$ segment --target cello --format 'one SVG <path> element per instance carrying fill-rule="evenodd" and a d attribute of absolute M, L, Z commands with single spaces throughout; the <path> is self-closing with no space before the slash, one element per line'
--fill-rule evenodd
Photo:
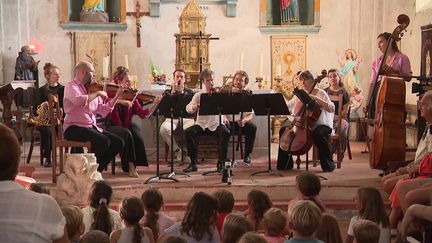
<path fill-rule="evenodd" d="M 301 108 L 297 112 L 294 119 L 292 128 L 286 129 L 280 138 L 279 146 L 283 150 L 291 153 L 291 155 L 302 155 L 308 152 L 313 144 L 312 133 L 311 128 L 316 120 L 317 121 L 321 113 L 321 109 L 317 103 L 309 97 L 305 91 L 295 88 L 293 92 L 302 102 Z M 317 83 L 318 83 L 327 76 L 327 71 L 322 69 L 321 75 L 317 76 L 311 89 L 309 94 L 314 90 Z M 311 99 L 307 102 L 303 103 L 303 100 Z"/>
<path fill-rule="evenodd" d="M 374 90 L 371 94 L 377 93 L 375 104 L 375 109 L 373 121 L 374 129 L 373 139 L 371 140 L 369 162 L 371 168 L 385 170 L 387 169 L 387 162 L 392 161 L 396 161 L 405 158 L 405 151 L 406 141 L 404 111 L 405 113 L 405 83 L 403 79 L 396 76 L 392 70 L 385 65 L 387 50 L 393 41 L 400 41 L 402 34 L 401 32 L 408 27 L 410 21 L 408 15 L 400 14 L 397 19 L 398 25 L 393 32 L 387 44 L 380 67 L 377 73 L 376 81 L 380 75 L 384 75 L 380 83 L 375 81 Z M 371 95 L 370 104 L 372 103 L 373 95 Z"/>

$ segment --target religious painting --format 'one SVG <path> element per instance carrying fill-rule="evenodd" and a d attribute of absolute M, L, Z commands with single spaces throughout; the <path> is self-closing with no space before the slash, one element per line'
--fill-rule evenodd
<path fill-rule="evenodd" d="M 94 32 L 75 32 L 73 35 L 73 43 L 75 58 L 75 65 L 80 61 L 84 60 L 88 61 L 94 65 L 95 71 L 95 76 L 96 80 L 102 80 L 104 68 L 106 74 L 107 72 L 109 77 L 111 72 L 112 74 L 111 61 L 103 65 L 103 60 L 112 60 L 111 56 L 112 48 L 112 33 Z"/>
<path fill-rule="evenodd" d="M 292 90 L 296 87 L 300 85 L 300 81 L 295 78 L 298 71 L 302 71 L 306 69 L 307 65 L 306 60 L 306 52 L 307 36 L 271 36 L 271 68 L 272 82 L 271 86 L 275 91 L 279 91 L 283 93 L 285 98 L 289 100 L 293 95 Z M 281 78 L 280 83 L 275 83 L 275 78 Z"/>
<path fill-rule="evenodd" d="M 431 24 L 420 27 L 422 31 L 421 50 L 421 69 L 420 74 L 421 76 L 432 77 L 432 61 L 431 63 L 432 57 L 432 24 Z"/>
<path fill-rule="evenodd" d="M 319 13 L 320 0 L 260 0 L 260 26 L 271 25 L 282 25 L 286 26 L 295 25 L 314 25 L 318 23 Z"/>

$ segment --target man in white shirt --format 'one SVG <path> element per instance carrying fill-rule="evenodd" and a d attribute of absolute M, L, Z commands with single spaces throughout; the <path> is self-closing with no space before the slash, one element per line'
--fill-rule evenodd
<path fill-rule="evenodd" d="M 3 124 L 0 123 L 0 220 L 0 236 L 1 242 L 15 243 L 29 242 L 36 243 L 55 242 L 53 243 L 69 242 L 65 227 L 66 223 L 65 219 L 56 201 L 48 195 L 44 194 L 39 194 L 25 189 L 14 180 L 18 172 L 19 162 L 21 152 L 20 145 L 14 132 Z"/>
<path fill-rule="evenodd" d="M 219 124 L 219 115 L 210 115 L 200 116 L 199 113 L 200 98 L 202 93 L 209 93 L 213 88 L 213 71 L 206 69 L 201 72 L 200 78 L 204 85 L 204 90 L 195 94 L 190 103 L 186 107 L 186 111 L 191 114 L 198 112 L 195 124 L 194 125 L 185 130 L 185 134 L 188 150 L 188 154 L 191 160 L 190 165 L 183 171 L 187 173 L 197 171 L 197 140 L 200 135 L 215 135 L 220 136 L 219 152 L 218 169 L 220 169 L 227 157 L 227 151 L 230 134 L 230 130 L 223 124 Z M 227 121 L 223 115 L 222 121 Z"/>

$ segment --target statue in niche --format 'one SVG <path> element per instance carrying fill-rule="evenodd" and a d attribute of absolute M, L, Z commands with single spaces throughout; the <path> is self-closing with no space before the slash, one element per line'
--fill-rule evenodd
<path fill-rule="evenodd" d="M 279 0 L 280 4 L 281 20 L 281 24 L 300 24 L 299 12 L 298 1 L 296 0 Z"/>
<path fill-rule="evenodd" d="M 54 191 L 53 196 L 60 205 L 86 205 L 93 183 L 97 180 L 103 180 L 101 174 L 97 171 L 98 165 L 96 162 L 96 157 L 92 154 L 69 154 L 65 163 L 64 173 L 59 176 L 56 190 Z"/>
<path fill-rule="evenodd" d="M 107 22 L 109 21 L 108 16 L 108 14 L 105 10 L 105 0 L 85 0 L 80 14 L 80 21 L 83 22 Z"/>
<path fill-rule="evenodd" d="M 37 80 L 38 78 L 38 65 L 39 61 L 37 61 L 37 63 L 31 55 L 33 54 L 29 46 L 25 45 L 26 46 L 21 47 L 21 53 L 20 51 L 16 60 L 15 71 L 15 80 Z"/>

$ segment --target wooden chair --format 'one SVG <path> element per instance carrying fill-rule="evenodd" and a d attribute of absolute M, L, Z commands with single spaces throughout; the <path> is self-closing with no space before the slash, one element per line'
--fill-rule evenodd
<path fill-rule="evenodd" d="M 65 148 L 72 147 L 86 147 L 89 152 L 91 149 L 91 145 L 90 141 L 83 142 L 79 141 L 75 141 L 65 140 L 63 136 L 62 116 L 62 112 L 59 106 L 59 101 L 57 95 L 49 95 L 49 108 L 50 124 L 52 132 L 52 179 L 53 183 L 56 183 L 57 175 L 57 148 L 59 148 L 59 166 L 60 174 L 63 173 L 64 157 Z"/>
<path fill-rule="evenodd" d="M 29 164 L 31 160 L 33 149 L 35 145 L 39 146 L 40 152 L 40 164 L 42 167 L 43 163 L 43 147 L 41 134 L 37 126 L 28 126 L 26 127 L 30 129 L 30 145 L 26 163 Z M 35 115 L 33 111 L 33 107 L 30 107 L 29 111 L 31 116 L 33 116 L 34 118 Z"/>
<path fill-rule="evenodd" d="M 338 118 L 335 117 L 335 118 L 334 122 L 338 122 L 339 124 L 338 129 L 336 129 L 335 133 L 330 135 L 330 141 L 333 146 L 334 150 L 336 154 L 336 158 L 337 168 L 340 168 L 344 153 L 343 148 L 343 144 L 342 144 L 344 141 L 343 137 L 344 135 L 342 129 L 342 123 L 343 117 L 339 114 L 342 114 L 343 107 L 342 102 L 343 104 L 343 94 L 341 94 L 337 96 L 329 95 L 329 96 L 332 101 L 336 101 L 339 105 L 338 106 Z M 348 143 L 344 145 L 348 148 Z"/>

